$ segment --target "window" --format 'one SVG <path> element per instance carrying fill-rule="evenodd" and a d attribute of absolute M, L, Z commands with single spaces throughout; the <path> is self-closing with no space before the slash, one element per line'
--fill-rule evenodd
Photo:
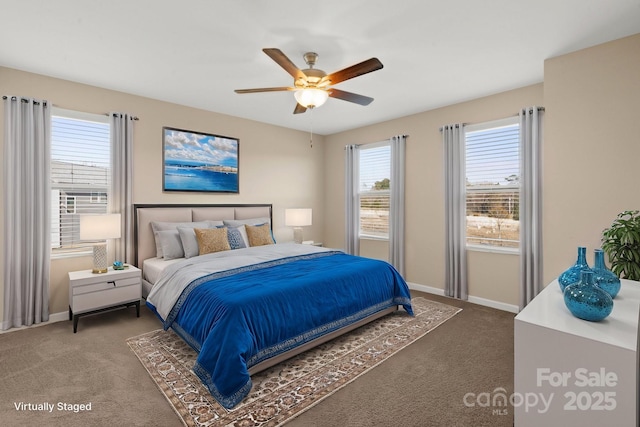
<path fill-rule="evenodd" d="M 388 239 L 390 192 L 390 146 L 389 141 L 360 146 L 359 179 L 358 191 L 360 210 L 360 229 L 359 234 L 361 238 Z"/>
<path fill-rule="evenodd" d="M 52 193 L 51 228 L 52 256 L 86 253 L 91 251 L 93 242 L 79 241 L 79 215 L 84 214 L 94 214 L 107 213 L 107 208 L 110 180 L 110 130 L 107 116 L 82 113 L 54 108 L 52 117 L 51 142 L 51 188 Z"/>
<path fill-rule="evenodd" d="M 519 225 L 520 163 L 519 125 L 517 116 L 498 121 L 465 127 L 466 161 L 466 206 L 467 222 L 466 227 L 467 245 L 495 248 L 519 248 Z"/>

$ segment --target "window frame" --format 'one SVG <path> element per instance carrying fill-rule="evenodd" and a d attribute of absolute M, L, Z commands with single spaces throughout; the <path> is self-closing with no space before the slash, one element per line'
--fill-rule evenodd
<path fill-rule="evenodd" d="M 51 114 L 52 118 L 57 117 L 68 119 L 98 123 L 109 125 L 109 117 L 106 115 L 65 109 L 53 106 Z M 59 259 L 89 256 L 93 255 L 93 247 L 97 241 L 87 242 L 87 245 L 74 248 L 61 249 L 52 247 L 50 249 L 50 259 Z M 74 214 L 78 215 L 77 210 L 77 195 L 64 195 L 66 203 L 71 197 L 74 201 Z M 108 211 L 108 201 L 112 176 L 110 170 L 109 172 L 106 191 L 107 205 L 107 213 Z M 94 193 L 92 190 L 87 197 L 87 204 L 98 204 L 92 200 Z M 50 220 L 60 219 L 59 214 L 56 218 L 53 211 L 50 216 Z M 60 229 L 55 234 L 60 238 L 62 234 Z M 109 137 L 109 149 L 111 152 L 111 137 Z M 52 195 L 54 190 L 61 190 L 52 186 Z M 53 154 L 50 154 L 50 161 L 53 161 Z M 54 229 L 49 233 L 54 237 Z M 106 192 L 99 191 L 100 195 L 104 195 Z M 52 202 L 52 208 L 58 205 Z M 53 133 L 53 119 L 51 125 Z"/>
<path fill-rule="evenodd" d="M 357 197 L 358 205 L 358 216 L 359 220 L 358 235 L 359 239 L 364 240 L 385 241 L 389 241 L 389 235 L 388 222 L 387 225 L 387 230 L 386 235 L 368 234 L 362 232 L 361 196 L 371 194 L 388 196 L 390 202 L 391 192 L 391 188 L 388 190 L 376 190 L 362 191 L 359 184 L 358 187 Z M 377 142 L 364 144 L 359 147 L 360 152 L 359 163 L 361 160 L 362 151 L 384 147 L 389 147 L 389 151 L 391 148 L 391 143 L 387 140 Z M 361 176 L 361 164 L 358 167 L 358 183 L 360 182 Z M 389 152 L 389 170 L 391 167 L 391 155 Z"/>
<path fill-rule="evenodd" d="M 475 124 L 465 125 L 464 130 L 465 154 L 467 141 L 466 137 L 467 133 L 482 131 L 505 126 L 518 125 L 519 129 L 519 120 L 518 116 L 504 118 Z M 520 255 L 521 251 L 521 243 L 518 239 L 518 247 L 509 247 L 488 245 L 468 243 L 466 219 L 466 211 L 465 213 L 465 246 L 467 250 L 479 252 L 484 252 L 505 254 Z M 520 139 L 518 142 L 518 155 L 519 162 L 521 165 L 522 148 Z M 506 188 L 496 189 L 489 193 L 496 193 L 509 191 L 510 186 Z M 468 192 L 465 184 L 465 212 Z M 466 176 L 467 160 L 465 155 L 465 178 Z M 519 196 L 521 189 L 521 182 L 517 188 Z"/>

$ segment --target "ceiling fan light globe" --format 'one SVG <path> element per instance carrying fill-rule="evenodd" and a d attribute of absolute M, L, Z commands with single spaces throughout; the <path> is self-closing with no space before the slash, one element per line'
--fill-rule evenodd
<path fill-rule="evenodd" d="M 304 107 L 309 108 L 313 108 L 318 107 L 324 104 L 328 98 L 329 94 L 326 90 L 318 89 L 310 88 L 312 89 L 302 89 L 294 91 L 294 96 L 297 102 Z"/>

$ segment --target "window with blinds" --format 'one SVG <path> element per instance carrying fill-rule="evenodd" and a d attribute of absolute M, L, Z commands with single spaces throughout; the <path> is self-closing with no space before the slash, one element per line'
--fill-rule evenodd
<path fill-rule="evenodd" d="M 385 142 L 361 146 L 359 153 L 359 185 L 360 227 L 359 236 L 365 238 L 373 238 L 388 239 L 390 192 L 390 142 Z"/>
<path fill-rule="evenodd" d="M 98 214 L 107 213 L 110 181 L 110 130 L 107 116 L 75 112 L 66 110 L 54 109 L 51 124 L 51 199 L 52 203 L 51 216 L 51 243 L 53 256 L 58 256 L 91 252 L 93 243 L 80 240 L 79 220 L 80 214 Z"/>
<path fill-rule="evenodd" d="M 468 245 L 479 245 L 487 247 L 519 248 L 519 233 L 520 229 L 519 218 L 520 168 L 519 124 L 517 116 L 500 121 L 465 127 L 466 157 L 466 208 L 467 222 L 466 229 Z"/>

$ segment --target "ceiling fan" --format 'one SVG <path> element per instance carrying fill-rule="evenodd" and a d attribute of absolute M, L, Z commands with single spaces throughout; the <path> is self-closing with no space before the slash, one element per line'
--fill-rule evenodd
<path fill-rule="evenodd" d="M 262 50 L 294 78 L 293 87 L 277 87 L 234 90 L 239 94 L 263 92 L 284 91 L 293 91 L 297 102 L 293 114 L 303 113 L 307 110 L 320 106 L 330 97 L 366 106 L 372 102 L 373 98 L 333 88 L 332 86 L 339 83 L 383 68 L 383 64 L 375 57 L 327 75 L 323 70 L 314 68 L 319 54 L 308 52 L 302 56 L 309 68 L 301 70 L 281 51 L 276 48 L 266 48 Z"/>

